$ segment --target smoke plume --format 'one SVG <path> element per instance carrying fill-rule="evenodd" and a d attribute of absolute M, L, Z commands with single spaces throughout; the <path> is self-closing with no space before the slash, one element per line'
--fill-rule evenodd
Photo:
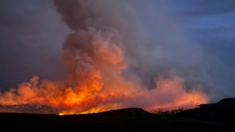
<path fill-rule="evenodd" d="M 54 81 L 45 80 L 39 84 L 38 77 L 33 77 L 29 83 L 24 82 L 20 84 L 17 89 L 12 89 L 6 92 L 0 93 L 0 104 L 12 105 L 17 104 L 36 104 L 47 105 L 63 109 L 63 114 L 70 114 L 96 112 L 113 109 L 128 107 L 140 107 L 149 110 L 159 108 L 166 108 L 190 106 L 208 102 L 209 98 L 200 80 L 196 83 L 193 75 L 198 73 L 194 70 L 201 62 L 203 53 L 201 47 L 193 44 L 186 38 L 176 25 L 172 24 L 172 31 L 165 30 L 166 22 L 157 22 L 159 29 L 151 28 L 154 30 L 149 34 L 145 34 L 144 29 L 141 28 L 141 24 L 135 16 L 134 9 L 130 4 L 134 1 L 94 0 L 53 0 L 57 11 L 60 15 L 62 20 L 73 32 L 67 36 L 63 44 L 63 59 L 65 64 L 69 69 L 69 79 L 64 81 Z M 150 34 L 158 35 L 159 40 L 155 40 Z M 175 38 L 164 39 L 166 34 Z M 163 18 L 171 24 L 173 21 L 168 18 Z M 150 36 L 148 40 L 146 36 Z"/>

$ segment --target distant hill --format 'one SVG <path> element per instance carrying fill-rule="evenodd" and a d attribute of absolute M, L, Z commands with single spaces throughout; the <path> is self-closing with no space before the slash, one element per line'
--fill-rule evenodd
<path fill-rule="evenodd" d="M 152 114 L 142 109 L 138 108 L 124 108 L 126 109 L 121 109 L 108 111 L 100 113 L 95 113 L 95 115 L 97 115 L 109 117 L 141 117 L 152 116 Z"/>
<path fill-rule="evenodd" d="M 202 118 L 205 119 L 233 119 L 235 116 L 235 98 L 226 98 L 216 103 L 207 104 L 203 104 L 199 105 L 200 108 L 193 109 L 185 111 L 180 112 L 176 114 L 184 117 Z"/>
<path fill-rule="evenodd" d="M 33 105 L 27 104 L 24 104 L 20 105 L 0 105 L 0 114 L 1 112 L 8 113 L 21 113 L 36 114 L 54 114 L 59 113 L 60 110 L 49 106 L 41 105 Z"/>
<path fill-rule="evenodd" d="M 227 98 L 223 99 L 217 103 L 211 104 L 206 104 L 198 105 L 203 109 L 211 109 L 213 111 L 225 111 L 235 109 L 235 98 Z"/>

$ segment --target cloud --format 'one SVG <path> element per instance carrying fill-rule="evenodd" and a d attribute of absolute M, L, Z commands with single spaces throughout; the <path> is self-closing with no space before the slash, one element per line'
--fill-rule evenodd
<path fill-rule="evenodd" d="M 209 15 L 218 14 L 234 12 L 235 10 L 235 1 L 233 0 L 176 0 L 178 1 L 171 0 L 171 1 L 175 6 L 176 4 L 176 8 L 179 12 L 179 14 L 187 16 L 192 16 Z"/>
<path fill-rule="evenodd" d="M 225 43 L 230 41 L 232 42 L 234 41 L 232 41 L 235 36 L 235 27 L 225 27 L 219 26 L 221 27 L 209 28 L 190 28 L 189 31 L 190 35 L 195 39 L 202 40 L 202 39 L 206 41 L 208 40 L 222 40 L 227 42 L 221 43 L 221 41 L 220 41 L 221 44 L 225 45 L 229 45 L 232 43 Z M 219 42 L 215 42 L 218 44 Z"/>

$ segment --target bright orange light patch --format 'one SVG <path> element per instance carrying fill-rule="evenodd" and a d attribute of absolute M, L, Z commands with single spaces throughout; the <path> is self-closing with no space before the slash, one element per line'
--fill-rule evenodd
<path fill-rule="evenodd" d="M 58 115 L 63 116 L 64 114 L 63 113 L 59 113 Z"/>
<path fill-rule="evenodd" d="M 151 90 L 147 90 L 146 88 L 141 88 L 133 82 L 129 82 L 125 81 L 122 77 L 118 76 L 116 80 L 115 80 L 117 84 L 112 83 L 107 85 L 100 90 L 87 90 L 87 87 L 84 85 L 79 85 L 75 87 L 66 87 L 68 82 L 52 82 L 45 80 L 40 86 L 42 87 L 37 87 L 38 78 L 36 77 L 30 80 L 30 83 L 24 83 L 20 84 L 17 90 L 13 90 L 9 92 L 5 92 L 0 94 L 0 104 L 4 103 L 8 105 L 23 104 L 37 104 L 46 105 L 62 109 L 63 112 L 59 113 L 60 116 L 72 114 L 80 114 L 97 113 L 107 111 L 113 109 L 117 109 L 129 107 L 137 107 L 142 108 L 149 111 L 150 110 L 162 108 L 165 109 L 175 108 L 190 107 L 209 102 L 208 96 L 201 91 L 193 90 L 189 92 L 186 92 L 183 86 L 183 80 L 178 77 L 174 75 L 171 79 L 158 78 L 156 84 L 156 88 Z M 15 94 L 15 91 L 17 91 L 18 94 Z"/>

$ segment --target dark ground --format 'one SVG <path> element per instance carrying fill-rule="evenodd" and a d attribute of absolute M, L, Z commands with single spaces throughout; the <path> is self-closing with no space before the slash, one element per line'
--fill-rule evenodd
<path fill-rule="evenodd" d="M 175 114 L 151 114 L 141 109 L 136 108 L 132 108 L 119 110 L 115 110 L 107 112 L 95 114 L 79 115 L 68 115 L 64 116 L 52 115 L 30 114 L 4 113 L 0 113 L 0 132 L 5 130 L 42 130 L 47 131 L 51 130 L 86 131 L 103 131 L 101 132 L 107 131 L 111 132 L 120 131 L 143 131 L 147 132 L 158 131 L 164 132 L 173 131 L 188 131 L 192 132 L 205 131 L 210 132 L 208 131 L 218 132 L 216 131 L 226 132 L 228 131 L 235 132 L 235 99 L 224 99 L 217 103 L 213 104 L 201 105 L 200 108 L 185 111 Z"/>

